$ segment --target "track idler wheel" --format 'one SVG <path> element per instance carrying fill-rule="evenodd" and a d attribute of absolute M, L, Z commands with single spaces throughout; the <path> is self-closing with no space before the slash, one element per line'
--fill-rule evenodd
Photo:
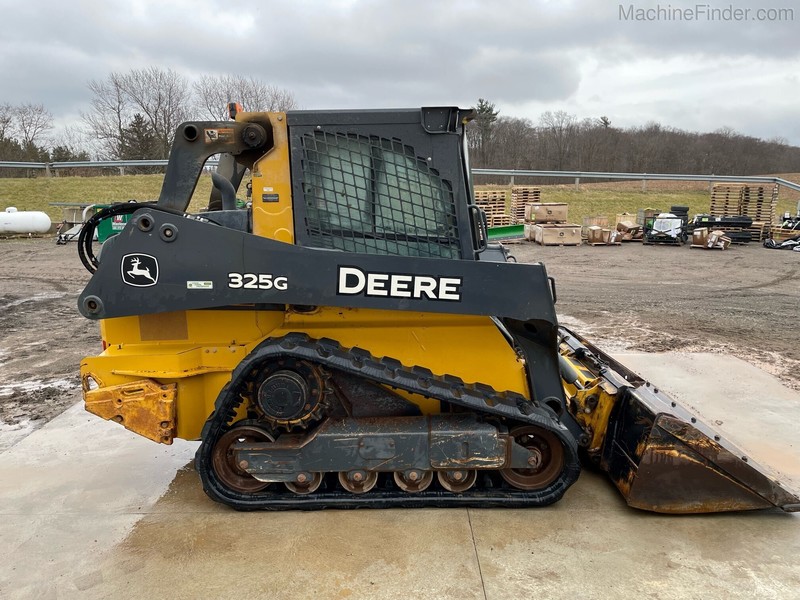
<path fill-rule="evenodd" d="M 472 487 L 475 483 L 477 478 L 477 472 L 474 470 L 448 470 L 437 472 L 437 477 L 440 484 L 445 490 L 454 493 L 461 493 L 466 491 Z"/>
<path fill-rule="evenodd" d="M 338 478 L 341 485 L 345 490 L 354 494 L 362 494 L 370 491 L 376 485 L 378 477 L 378 473 L 374 471 L 352 470 L 354 471 L 342 472 L 338 473 Z"/>
<path fill-rule="evenodd" d="M 416 469 L 405 471 L 398 471 L 394 473 L 394 479 L 397 486 L 406 493 L 418 493 L 423 491 L 429 487 L 433 480 L 434 475 L 433 471 L 423 471 Z"/>
<path fill-rule="evenodd" d="M 521 426 L 511 430 L 510 435 L 516 443 L 528 449 L 531 453 L 529 460 L 530 468 L 516 468 L 504 469 L 499 472 L 504 480 L 516 488 L 529 491 L 544 488 L 557 479 L 564 468 L 564 454 L 562 446 L 557 437 L 552 433 L 534 426 Z"/>
<path fill-rule="evenodd" d="M 233 446 L 237 443 L 251 442 L 256 443 L 275 442 L 270 433 L 258 426 L 245 422 L 236 424 L 219 439 L 212 452 L 212 463 L 214 471 L 224 485 L 231 489 L 241 493 L 253 493 L 261 491 L 270 486 L 269 482 L 263 482 L 256 479 L 245 470 L 243 465 L 237 464 L 236 455 Z"/>

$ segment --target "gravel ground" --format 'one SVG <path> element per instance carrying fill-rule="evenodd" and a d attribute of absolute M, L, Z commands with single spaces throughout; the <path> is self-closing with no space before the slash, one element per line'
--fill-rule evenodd
<path fill-rule="evenodd" d="M 620 246 L 543 247 L 527 244 L 511 245 L 512 252 L 521 262 L 542 261 L 556 281 L 558 296 L 557 307 L 561 322 L 607 350 L 707 352 L 731 354 L 749 362 L 776 376 L 790 389 L 800 390 L 800 349 L 796 328 L 800 314 L 800 252 L 766 249 L 757 244 L 737 245 L 725 251 L 627 243 Z"/>
<path fill-rule="evenodd" d="M 543 247 L 524 244 L 511 245 L 512 253 L 521 261 L 543 261 L 557 282 L 559 313 L 563 322 L 607 350 L 668 351 L 700 351 L 733 354 L 779 377 L 786 386 L 800 391 L 800 348 L 796 331 L 800 308 L 800 253 L 764 249 L 756 245 L 732 247 L 729 251 L 706 251 L 681 247 L 657 247 L 631 243 L 617 247 Z M 75 244 L 56 246 L 52 238 L 0 240 L 0 451 L 76 402 L 79 387 L 78 366 L 82 357 L 101 350 L 96 325 L 77 314 L 76 299 L 89 277 L 79 261 Z"/>

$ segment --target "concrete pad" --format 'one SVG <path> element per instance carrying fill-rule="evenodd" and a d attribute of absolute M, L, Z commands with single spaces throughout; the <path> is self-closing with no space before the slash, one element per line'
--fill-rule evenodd
<path fill-rule="evenodd" d="M 125 513 L 143 512 L 159 498 L 172 480 L 177 470 L 191 460 L 198 444 L 177 439 L 172 446 L 159 445 L 85 412 L 80 402 L 0 455 L 0 506 L 3 514 L 34 515 L 68 514 Z"/>
<path fill-rule="evenodd" d="M 565 598 L 649 597 L 661 599 L 707 597 L 746 598 L 791 598 L 800 591 L 800 517 L 775 511 L 690 517 L 662 516 L 629 509 L 611 482 L 602 475 L 586 471 L 558 505 L 534 510 L 376 510 L 273 513 L 238 513 L 208 500 L 190 463 L 196 444 L 157 445 L 85 413 L 79 404 L 0 455 L 0 544 L 7 554 L 0 564 L 0 598 L 106 598 L 111 597 L 234 598 L 347 598 L 489 598 L 528 597 Z M 784 415 L 783 401 L 797 409 L 800 399 L 792 391 L 781 392 L 767 374 L 751 371 L 725 357 L 638 355 L 619 358 L 701 413 L 717 401 L 725 408 L 724 425 L 735 424 L 733 409 L 714 382 L 701 397 L 679 394 L 707 386 L 718 372 L 729 378 L 756 411 L 747 424 Z M 746 396 L 743 385 L 759 376 L 753 384 L 760 395 Z M 674 370 L 686 367 L 681 377 Z"/>
<path fill-rule="evenodd" d="M 0 546 L 8 554 L 0 564 L 0 598 L 63 597 L 65 591 L 79 592 L 79 587 L 72 583 L 91 573 L 98 557 L 124 539 L 134 525 L 163 494 L 179 469 L 191 459 L 197 444 L 178 440 L 173 446 L 156 445 L 120 427 L 115 427 L 85 412 L 81 404 L 75 405 L 38 430 L 0 454 Z"/>
<path fill-rule="evenodd" d="M 473 511 L 472 521 L 487 598 L 536 598 L 561 599 L 652 598 L 661 600 L 695 598 L 795 598 L 800 588 L 800 571 L 795 560 L 800 547 L 800 521 L 790 516 L 771 512 L 684 517 L 669 517 L 636 511 L 612 500 L 574 511 L 575 499 L 571 489 L 564 501 L 548 509 L 532 511 Z M 584 473 L 580 482 L 573 487 L 602 488 L 612 495 L 617 493 L 600 475 Z"/>
<path fill-rule="evenodd" d="M 612 483 L 604 475 L 585 471 L 558 505 L 534 511 L 470 511 L 487 598 L 527 597 L 600 599 L 614 597 L 659 598 L 800 598 L 800 567 L 796 561 L 800 548 L 800 516 L 774 511 L 688 516 L 658 515 L 628 508 Z M 646 354 L 616 353 L 615 358 L 692 409 L 762 461 L 795 478 L 799 470 L 796 425 L 800 420 L 800 396 L 760 369 L 732 357 L 708 354 Z"/>
<path fill-rule="evenodd" d="M 120 597 L 226 598 L 233 597 L 307 598 L 312 595 L 324 597 L 404 597 L 483 598 L 483 593 L 467 510 L 332 511 L 313 513 L 239 513 L 208 500 L 190 463 L 198 444 L 178 441 L 172 446 L 160 446 L 86 413 L 79 403 L 0 455 L 0 545 L 8 555 L 0 564 L 0 598 L 97 598 Z"/>

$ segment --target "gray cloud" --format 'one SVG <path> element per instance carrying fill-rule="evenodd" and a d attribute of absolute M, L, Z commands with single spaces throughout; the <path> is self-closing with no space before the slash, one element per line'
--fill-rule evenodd
<path fill-rule="evenodd" d="M 88 108 L 87 80 L 105 77 L 109 72 L 154 64 L 176 69 L 192 78 L 204 73 L 248 73 L 293 91 L 305 108 L 473 104 L 479 96 L 490 98 L 508 115 L 536 118 L 542 110 L 565 109 L 580 116 L 619 115 L 616 122 L 653 120 L 680 127 L 707 130 L 726 125 L 762 137 L 781 135 L 800 145 L 796 111 L 782 99 L 799 93 L 800 47 L 796 38 L 800 7 L 793 22 L 627 22 L 619 19 L 619 4 L 588 0 L 531 2 L 358 0 L 335 2 L 276 0 L 256 4 L 237 0 L 152 2 L 113 0 L 104 2 L 52 3 L 49 8 L 0 0 L 4 18 L 0 40 L 0 102 L 42 102 L 57 116 L 73 115 Z M 744 94 L 734 65 L 759 65 L 762 73 L 770 74 L 773 87 L 763 93 Z M 702 3 L 671 1 L 661 6 L 692 7 Z M 742 2 L 740 8 L 758 9 L 758 2 Z M 636 2 L 633 7 L 652 8 L 657 4 Z M 740 72 L 750 77 L 755 69 L 743 67 Z"/>

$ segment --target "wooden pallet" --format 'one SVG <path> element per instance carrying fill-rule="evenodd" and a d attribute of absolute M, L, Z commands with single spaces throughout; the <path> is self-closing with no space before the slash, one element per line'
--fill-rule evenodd
<path fill-rule="evenodd" d="M 511 216 L 503 214 L 505 215 L 497 215 L 487 216 L 487 223 L 489 227 L 494 227 L 511 225 L 515 224 L 512 220 Z"/>
<path fill-rule="evenodd" d="M 769 228 L 766 226 L 766 222 L 753 221 L 752 225 L 749 229 L 751 236 L 751 241 L 760 242 L 764 240 L 769 232 Z"/>
<path fill-rule="evenodd" d="M 532 186 L 512 186 L 511 191 L 510 213 L 515 223 L 523 223 L 525 218 L 525 204 L 532 202 L 540 202 L 541 191 L 540 188 Z"/>
<path fill-rule="evenodd" d="M 494 227 L 514 224 L 513 218 L 507 213 L 506 206 L 506 194 L 505 190 L 475 190 L 474 197 L 475 204 L 481 208 L 486 215 L 488 227 Z"/>
<path fill-rule="evenodd" d="M 523 186 L 513 186 L 511 189 L 511 200 L 523 204 L 527 202 L 541 202 L 541 191 L 539 187 Z"/>
<path fill-rule="evenodd" d="M 474 195 L 474 199 L 476 203 L 497 203 L 501 202 L 505 205 L 506 195 L 506 190 L 475 190 Z"/>
<path fill-rule="evenodd" d="M 714 216 L 734 216 L 740 214 L 740 210 L 742 198 L 745 186 L 742 184 L 718 184 L 713 186 L 711 194 L 710 207 L 710 214 Z"/>
<path fill-rule="evenodd" d="M 546 243 L 538 242 L 533 242 L 538 245 L 545 246 L 555 246 L 570 247 L 574 247 L 582 245 L 582 242 L 562 242 L 556 243 L 550 242 Z"/>
<path fill-rule="evenodd" d="M 800 230 L 796 230 L 786 229 L 779 227 L 773 227 L 768 230 L 770 238 L 777 242 L 781 242 L 794 237 L 800 235 Z"/>
<path fill-rule="evenodd" d="M 742 215 L 750 217 L 754 222 L 763 223 L 767 230 L 775 223 L 779 186 L 775 185 L 719 184 L 712 188 L 710 209 L 709 213 L 714 217 L 737 216 Z M 764 230 L 759 232 L 753 231 L 753 240 L 758 233 L 758 240 L 764 239 Z"/>
<path fill-rule="evenodd" d="M 623 242 L 615 242 L 603 243 L 605 242 L 593 243 L 587 242 L 587 244 L 594 247 L 595 246 L 621 246 Z"/>

